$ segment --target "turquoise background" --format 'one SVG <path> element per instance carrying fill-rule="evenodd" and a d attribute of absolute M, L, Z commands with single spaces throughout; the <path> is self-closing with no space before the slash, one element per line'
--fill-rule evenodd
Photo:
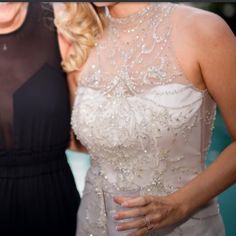
<path fill-rule="evenodd" d="M 234 185 L 219 196 L 220 209 L 222 214 L 225 225 L 226 231 L 226 236 L 236 236 L 236 219 L 234 218 L 236 213 L 236 185 Z M 208 165 L 214 161 L 222 150 L 231 142 L 231 140 L 225 126 L 219 111 L 217 111 L 215 123 L 215 127 L 213 131 L 212 142 L 211 146 L 209 150 L 208 157 L 206 163 Z M 79 153 L 70 151 L 67 152 L 68 161 L 71 167 L 77 186 L 78 190 L 82 196 L 84 185 L 84 179 L 87 171 L 90 165 L 90 159 L 88 155 L 83 153 Z"/>
<path fill-rule="evenodd" d="M 236 184 L 234 184 L 234 185 L 222 193 L 219 197 L 220 208 L 223 218 L 225 224 L 226 232 L 226 236 L 236 236 L 236 219 L 234 218 L 236 213 Z M 219 111 L 218 109 L 217 111 L 215 123 L 215 129 L 213 130 L 212 143 L 208 153 L 208 157 L 206 161 L 207 166 L 208 165 L 214 161 L 220 153 L 231 141 L 231 139 L 229 135 L 225 126 L 225 124 Z"/>

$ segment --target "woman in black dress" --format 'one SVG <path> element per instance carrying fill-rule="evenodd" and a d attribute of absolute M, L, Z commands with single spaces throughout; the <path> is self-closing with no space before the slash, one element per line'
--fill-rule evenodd
<path fill-rule="evenodd" d="M 73 236 L 75 232 L 76 220 L 76 215 L 80 199 L 75 184 L 72 174 L 66 159 L 65 152 L 70 140 L 70 107 L 68 89 L 66 78 L 61 67 L 61 59 L 56 30 L 48 26 L 47 18 L 53 19 L 52 9 L 45 9 L 41 3 L 0 3 L 0 10 L 0 236 L 14 236 L 18 235 L 31 236 Z"/>

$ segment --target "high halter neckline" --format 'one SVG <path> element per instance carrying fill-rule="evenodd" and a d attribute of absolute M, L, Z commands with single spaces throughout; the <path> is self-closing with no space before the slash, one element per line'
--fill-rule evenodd
<path fill-rule="evenodd" d="M 140 23 L 144 20 L 146 16 L 150 15 L 150 12 L 151 14 L 153 8 L 158 6 L 161 3 L 148 3 L 148 4 L 135 13 L 132 14 L 125 17 L 118 18 L 114 17 L 112 17 L 110 13 L 108 7 L 106 10 L 106 15 L 109 23 L 114 26 L 125 26 Z"/>

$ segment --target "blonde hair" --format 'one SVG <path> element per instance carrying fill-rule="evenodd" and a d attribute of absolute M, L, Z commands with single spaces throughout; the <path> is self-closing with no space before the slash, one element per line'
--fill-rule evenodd
<path fill-rule="evenodd" d="M 62 63 L 65 71 L 69 72 L 79 70 L 86 61 L 90 52 L 91 48 L 95 46 L 96 42 L 101 36 L 103 32 L 104 23 L 102 11 L 94 7 L 91 3 L 85 2 L 80 3 L 76 2 L 65 3 L 65 8 L 58 15 L 55 20 L 55 23 L 58 28 L 59 32 L 63 35 L 65 39 L 69 41 L 72 46 L 72 51 Z"/>

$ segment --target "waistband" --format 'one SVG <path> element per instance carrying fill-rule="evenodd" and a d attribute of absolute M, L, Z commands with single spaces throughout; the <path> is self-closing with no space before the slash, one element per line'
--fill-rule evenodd
<path fill-rule="evenodd" d="M 68 166 L 64 147 L 63 149 L 55 149 L 49 150 L 28 152 L 24 151 L 8 151 L 0 153 L 0 178 L 11 178 L 26 177 L 52 173 L 69 167 Z"/>

